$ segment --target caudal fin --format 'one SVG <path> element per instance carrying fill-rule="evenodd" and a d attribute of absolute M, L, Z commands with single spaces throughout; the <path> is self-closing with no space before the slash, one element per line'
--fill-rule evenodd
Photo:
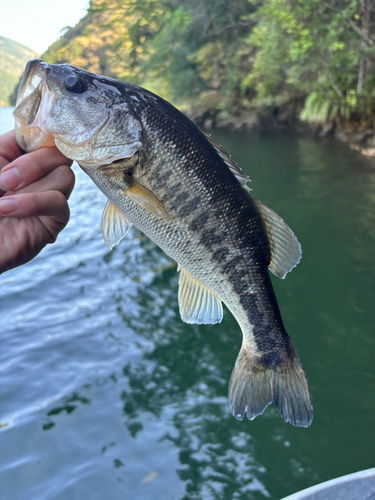
<path fill-rule="evenodd" d="M 313 412 L 310 393 L 307 380 L 296 352 L 293 357 L 271 365 L 258 357 L 250 356 L 242 346 L 236 362 L 229 385 L 229 403 L 232 414 L 240 421 L 244 418 L 245 413 L 250 420 L 261 414 L 270 403 L 274 403 L 284 421 L 300 427 L 309 427 L 313 417 Z"/>

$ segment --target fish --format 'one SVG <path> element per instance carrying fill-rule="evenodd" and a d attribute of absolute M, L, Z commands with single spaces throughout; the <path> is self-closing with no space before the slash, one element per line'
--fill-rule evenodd
<path fill-rule="evenodd" d="M 101 227 L 105 243 L 110 250 L 125 237 L 133 225 L 155 242 L 166 254 L 176 261 L 179 274 L 178 304 L 182 321 L 193 324 L 216 324 L 223 319 L 223 302 L 236 319 L 242 331 L 242 344 L 229 382 L 228 397 L 230 411 L 236 419 L 243 420 L 245 414 L 250 421 L 263 412 L 270 403 L 274 403 L 284 421 L 298 427 L 309 427 L 312 421 L 313 412 L 309 385 L 297 352 L 285 329 L 271 282 L 269 271 L 281 279 L 297 265 L 301 257 L 301 247 L 295 235 L 282 218 L 252 195 L 247 183 L 249 179 L 221 146 L 167 101 L 143 88 L 107 77 L 94 74 L 68 64 L 48 64 L 37 57 L 27 63 L 20 85 L 14 114 L 17 145 L 25 152 L 55 146 L 68 158 L 76 162 L 108 199 L 102 215 Z"/>

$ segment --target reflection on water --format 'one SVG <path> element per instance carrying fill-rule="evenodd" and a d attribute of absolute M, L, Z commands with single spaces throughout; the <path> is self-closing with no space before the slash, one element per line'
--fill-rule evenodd
<path fill-rule="evenodd" d="M 260 137 L 216 131 L 214 135 L 253 179 L 254 195 L 280 213 L 298 235 L 303 247 L 303 261 L 285 281 L 274 281 L 285 324 L 297 347 L 310 381 L 316 417 L 310 429 L 298 429 L 283 423 L 273 406 L 254 421 L 237 422 L 228 412 L 227 385 L 241 342 L 240 329 L 227 310 L 221 325 L 205 326 L 186 325 L 179 318 L 177 299 L 177 276 L 175 263 L 135 228 L 119 246 L 109 253 L 101 239 L 100 218 L 106 200 L 77 167 L 77 186 L 71 198 L 72 220 L 55 245 L 47 247 L 32 263 L 0 276 L 1 338 L 0 363 L 0 426 L 2 449 L 0 456 L 0 497 L 18 500 L 122 499 L 275 499 L 325 479 L 373 466 L 372 427 L 374 378 L 373 301 L 374 280 L 375 164 L 338 144 L 295 137 Z M 9 122 L 9 110 L 0 110 L 0 123 Z"/>

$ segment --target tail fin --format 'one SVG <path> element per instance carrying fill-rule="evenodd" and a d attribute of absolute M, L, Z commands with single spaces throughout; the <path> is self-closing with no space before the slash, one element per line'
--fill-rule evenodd
<path fill-rule="evenodd" d="M 309 427 L 312 421 L 313 413 L 308 383 L 296 351 L 293 357 L 271 365 L 263 361 L 258 357 L 250 356 L 242 345 L 229 384 L 229 403 L 232 414 L 239 420 L 243 420 L 245 412 L 250 420 L 261 414 L 270 403 L 274 403 L 284 421 L 289 422 L 294 426 Z"/>

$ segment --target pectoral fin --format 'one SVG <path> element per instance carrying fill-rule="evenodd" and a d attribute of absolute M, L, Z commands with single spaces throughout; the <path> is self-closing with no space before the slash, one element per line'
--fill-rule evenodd
<path fill-rule="evenodd" d="M 107 246 L 110 250 L 121 241 L 125 237 L 129 230 L 132 224 L 118 208 L 108 200 L 103 212 L 101 225 L 103 238 Z"/>
<path fill-rule="evenodd" d="M 212 292 L 194 278 L 182 267 L 180 267 L 178 300 L 180 312 L 182 320 L 188 323 L 201 324 L 212 324 L 221 322 L 223 315 L 223 310 L 221 300 Z"/>
<path fill-rule="evenodd" d="M 169 220 L 170 216 L 162 202 L 149 190 L 137 182 L 133 179 L 131 179 L 131 184 L 129 188 L 124 189 L 124 193 L 134 202 L 143 208 L 151 213 L 164 219 Z"/>

